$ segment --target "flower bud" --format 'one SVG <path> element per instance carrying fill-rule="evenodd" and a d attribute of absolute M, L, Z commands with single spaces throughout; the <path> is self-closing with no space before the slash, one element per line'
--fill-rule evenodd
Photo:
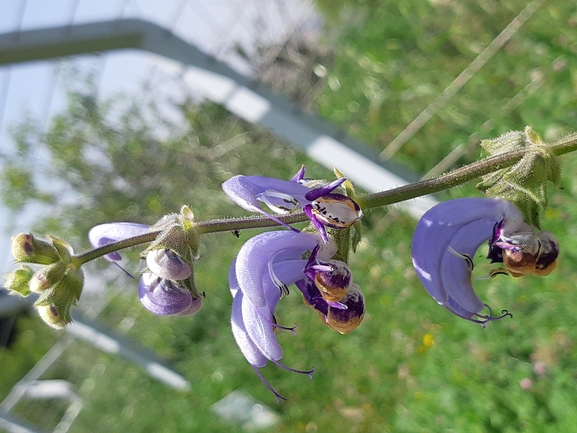
<path fill-rule="evenodd" d="M 31 234 L 21 233 L 12 237 L 12 253 L 17 263 L 18 262 L 41 264 L 51 264 L 60 260 L 61 258 L 56 247 L 50 242 L 44 240 L 38 239 Z"/>
<path fill-rule="evenodd" d="M 60 256 L 64 263 L 69 264 L 71 260 L 73 254 L 73 250 L 69 243 L 65 241 L 50 235 L 47 235 L 48 238 L 52 243 L 57 250 Z"/>
<path fill-rule="evenodd" d="M 24 297 L 30 295 L 29 283 L 31 279 L 34 274 L 34 270 L 30 267 L 26 265 L 23 265 L 9 274 L 5 275 L 6 283 L 5 287 L 13 292 L 15 292 Z"/>
<path fill-rule="evenodd" d="M 56 305 L 43 305 L 36 307 L 39 314 L 43 321 L 50 326 L 56 329 L 63 329 L 72 320 L 65 320 Z"/>
<path fill-rule="evenodd" d="M 190 291 L 180 286 L 173 281 L 164 279 L 150 272 L 147 272 L 143 274 L 139 284 L 139 296 L 142 303 L 148 310 L 157 315 L 167 316 L 168 315 L 183 315 L 192 314 L 200 309 L 201 303 L 200 299 L 192 296 Z"/>
<path fill-rule="evenodd" d="M 31 279 L 29 285 L 30 292 L 40 293 L 59 282 L 63 278 L 66 271 L 66 265 L 61 261 L 45 266 L 38 270 Z"/>
<path fill-rule="evenodd" d="M 191 270 L 189 265 L 183 261 L 177 253 L 169 249 L 157 249 L 149 252 L 146 257 L 146 262 L 148 267 L 151 272 L 160 277 L 169 280 L 183 280 L 191 276 Z"/>
<path fill-rule="evenodd" d="M 320 268 L 327 268 L 319 271 L 314 277 L 314 282 L 324 299 L 329 302 L 339 302 L 347 295 L 348 289 L 352 283 L 352 273 L 349 268 L 344 262 L 333 260 L 326 262 L 321 262 L 322 264 L 316 266 Z"/>
<path fill-rule="evenodd" d="M 196 224 L 194 214 L 192 210 L 188 206 L 184 205 L 181 207 L 179 219 L 186 235 L 186 242 L 191 251 L 191 255 L 192 259 L 198 259 L 198 252 L 200 244 L 200 237 L 196 228 Z"/>

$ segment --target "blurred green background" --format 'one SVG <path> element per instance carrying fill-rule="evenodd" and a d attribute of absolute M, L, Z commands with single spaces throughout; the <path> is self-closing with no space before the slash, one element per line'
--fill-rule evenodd
<path fill-rule="evenodd" d="M 241 432 L 243 428 L 217 418 L 209 407 L 237 388 L 246 391 L 281 415 L 272 432 L 570 432 L 577 426 L 577 333 L 576 318 L 577 245 L 575 155 L 564 157 L 561 187 L 550 191 L 550 206 L 541 225 L 559 237 L 562 250 L 557 269 L 548 277 L 502 278 L 474 283 L 481 298 L 497 310 L 508 309 L 515 317 L 488 324 L 486 329 L 453 316 L 435 303 L 422 288 L 410 263 L 410 241 L 416 221 L 398 209 L 369 211 L 364 220 L 364 239 L 349 264 L 366 297 L 368 313 L 362 325 L 349 335 L 339 335 L 323 325 L 294 291 L 278 305 L 277 318 L 283 324 L 299 323 L 296 337 L 286 331 L 277 334 L 285 351 L 284 363 L 298 369 L 317 367 L 312 381 L 270 365 L 262 372 L 287 401 L 277 405 L 237 349 L 229 327 L 231 301 L 226 276 L 229 264 L 243 242 L 258 231 L 205 236 L 196 271 L 197 286 L 208 295 L 202 310 L 196 316 L 181 318 L 154 317 L 137 302 L 136 281 L 125 281 L 122 274 L 101 294 L 111 299 L 98 319 L 161 354 L 192 383 L 190 392 L 173 391 L 132 364 L 77 340 L 43 377 L 68 379 L 86 402 L 71 432 Z M 16 127 L 20 154 L 2 174 L 3 200 L 15 210 L 36 199 L 49 209 L 36 231 L 65 237 L 79 247 L 88 247 L 85 234 L 92 225 L 107 221 L 136 221 L 149 224 L 189 203 L 199 219 L 244 214 L 221 193 L 219 183 L 238 173 L 290 177 L 304 162 L 310 176 L 330 178 L 331 173 L 271 134 L 237 119 L 215 104 L 180 101 L 176 105 L 187 127 L 178 129 L 153 106 L 127 99 L 100 100 L 86 76 L 82 86 L 70 86 L 68 108 L 53 119 L 48 133 L 36 130 L 33 118 Z M 381 151 L 440 94 L 529 2 L 485 0 L 315 1 L 324 21 L 321 40 L 298 53 L 309 58 L 307 79 L 268 83 L 288 96 L 300 95 L 304 106 Z M 457 157 L 440 168 L 441 172 L 473 161 L 481 155 L 478 141 L 529 125 L 548 139 L 577 129 L 577 7 L 572 1 L 546 1 L 500 50 L 392 158 L 424 175 L 452 152 Z M 35 314 L 19 316 L 17 342 L 1 354 L 0 399 L 63 334 L 47 328 Z M 14 413 L 49 429 L 57 423 L 63 409 L 56 404 L 27 402 L 16 406 Z M 60 180 L 64 191 L 56 196 L 43 194 L 34 184 L 33 173 L 40 168 Z M 50 165 L 27 166 L 33 139 L 42 142 L 51 154 Z M 481 194 L 470 184 L 438 195 L 442 199 Z M 283 71 L 303 66 L 300 62 L 277 64 Z M 93 263 L 93 272 L 107 264 Z M 118 293 L 119 283 L 130 288 Z"/>

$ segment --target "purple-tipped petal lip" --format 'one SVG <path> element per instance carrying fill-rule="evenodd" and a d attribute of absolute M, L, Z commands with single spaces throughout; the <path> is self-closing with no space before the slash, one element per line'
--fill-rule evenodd
<path fill-rule="evenodd" d="M 138 223 L 124 222 L 118 222 L 114 223 L 107 223 L 95 226 L 89 231 L 88 236 L 91 243 L 94 247 L 100 247 L 115 242 L 141 235 L 151 230 L 150 226 Z M 110 261 L 117 261 L 121 260 L 121 256 L 117 251 L 103 256 Z"/>
<path fill-rule="evenodd" d="M 269 264 L 276 255 L 286 250 L 296 250 L 304 252 L 308 250 L 312 250 L 317 243 L 317 238 L 313 235 L 305 233 L 299 233 L 284 231 L 275 231 L 271 232 L 266 232 L 249 239 L 243 246 L 239 252 L 236 262 L 236 276 L 239 286 L 243 293 L 254 306 L 263 308 L 266 304 L 265 296 L 262 284 L 265 274 L 269 272 Z"/>
<path fill-rule="evenodd" d="M 224 192 L 237 204 L 247 210 L 253 211 L 261 206 L 257 196 L 266 192 L 267 190 L 276 191 L 292 196 L 300 202 L 307 201 L 303 198 L 310 190 L 310 189 L 296 182 L 260 176 L 249 176 L 237 175 L 226 181 L 222 185 Z"/>
<path fill-rule="evenodd" d="M 151 273 L 143 274 L 139 283 L 139 296 L 142 303 L 148 310 L 157 315 L 176 315 L 188 310 L 193 302 L 192 294 L 187 290 L 178 286 L 174 283 L 163 279 Z"/>
<path fill-rule="evenodd" d="M 305 194 L 305 199 L 310 201 L 314 201 L 320 197 L 325 196 L 329 194 L 347 180 L 346 178 L 340 178 L 333 181 L 328 184 L 311 190 Z"/>

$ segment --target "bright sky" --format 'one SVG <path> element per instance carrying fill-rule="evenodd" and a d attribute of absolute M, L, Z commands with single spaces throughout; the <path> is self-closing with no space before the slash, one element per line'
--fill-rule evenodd
<path fill-rule="evenodd" d="M 239 44 L 250 53 L 255 41 L 271 42 L 284 40 L 296 25 L 304 20 L 315 20 L 310 0 L 168 0 L 160 2 L 156 0 L 3 0 L 0 9 L 0 34 L 22 30 L 125 18 L 137 18 L 150 21 L 166 27 L 185 40 L 227 62 L 240 73 L 249 74 L 251 69 L 233 50 L 235 44 Z M 32 115 L 46 128 L 52 114 L 62 109 L 64 102 L 64 90 L 58 72 L 61 62 L 56 60 L 0 66 L 0 153 L 10 153 L 14 145 L 9 130 L 27 114 Z M 182 90 L 174 78 L 182 72 L 179 64 L 150 54 L 126 50 L 99 56 L 81 56 L 74 59 L 75 64 L 100 70 L 100 90 L 103 97 L 121 91 L 129 94 L 140 90 L 141 83 L 152 80 L 156 94 L 178 95 Z M 13 268 L 9 245 L 11 234 L 29 229 L 31 224 L 31 211 L 15 217 L 5 209 L 0 208 L 0 266 L 5 274 Z"/>

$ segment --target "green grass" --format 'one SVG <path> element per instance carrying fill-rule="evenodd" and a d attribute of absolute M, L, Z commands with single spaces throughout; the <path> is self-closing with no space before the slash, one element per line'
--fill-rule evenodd
<path fill-rule="evenodd" d="M 553 432 L 572 431 L 577 423 L 575 381 L 577 377 L 576 275 L 577 263 L 577 210 L 574 199 L 577 189 L 572 170 L 577 161 L 573 155 L 563 158 L 562 188 L 551 191 L 550 209 L 541 224 L 561 239 L 559 266 L 549 277 L 502 278 L 474 283 L 482 299 L 498 310 L 507 308 L 515 317 L 488 324 L 486 329 L 454 317 L 433 301 L 422 288 L 410 263 L 410 239 L 416 222 L 398 210 L 369 212 L 364 221 L 364 240 L 351 261 L 352 270 L 366 297 L 369 312 L 361 327 L 344 337 L 323 326 L 316 315 L 303 305 L 296 290 L 279 305 L 277 320 L 284 324 L 298 323 L 296 338 L 284 331 L 278 335 L 285 351 L 284 363 L 295 368 L 317 367 L 312 381 L 269 365 L 262 374 L 289 400 L 278 405 L 240 354 L 229 329 L 230 299 L 225 275 L 231 259 L 251 233 L 207 237 L 196 270 L 198 288 L 207 292 L 207 301 L 196 317 L 159 319 L 139 306 L 135 289 L 116 298 L 101 315 L 107 324 L 118 328 L 126 315 L 136 319 L 128 334 L 167 359 L 191 382 L 191 392 L 176 392 L 150 378 L 141 368 L 80 342 L 71 347 L 46 376 L 72 380 L 87 403 L 72 428 L 76 432 L 223 432 L 239 432 L 243 429 L 214 417 L 209 406 L 236 389 L 245 390 L 278 412 L 282 421 L 272 432 Z M 342 2 L 317 1 L 327 15 L 326 36 L 333 39 L 334 61 L 328 67 L 329 79 L 317 102 L 322 115 L 380 151 L 453 80 L 522 8 L 518 1 L 386 1 Z M 427 171 L 459 144 L 491 137 L 529 124 L 548 137 L 577 128 L 577 55 L 577 9 L 569 2 L 548 2 L 520 29 L 511 41 L 397 153 L 396 158 L 422 173 Z M 2 396 L 21 377 L 58 336 L 30 317 L 19 318 L 22 335 L 15 347 L 3 353 Z M 309 165 L 310 175 L 331 175 L 295 151 L 284 148 L 279 155 Z M 441 199 L 479 194 L 470 184 L 442 194 Z M 19 408 L 19 414 L 37 420 L 29 412 L 49 410 L 31 405 Z M 475 159 L 481 151 L 474 147 L 456 165 Z M 272 176 L 276 168 L 274 159 L 262 169 Z M 255 155 L 238 152 L 254 167 Z M 545 363 L 544 373 L 534 371 L 536 363 Z M 520 386 L 523 379 L 532 381 L 529 390 Z M 529 87 L 532 77 L 539 81 Z"/>

